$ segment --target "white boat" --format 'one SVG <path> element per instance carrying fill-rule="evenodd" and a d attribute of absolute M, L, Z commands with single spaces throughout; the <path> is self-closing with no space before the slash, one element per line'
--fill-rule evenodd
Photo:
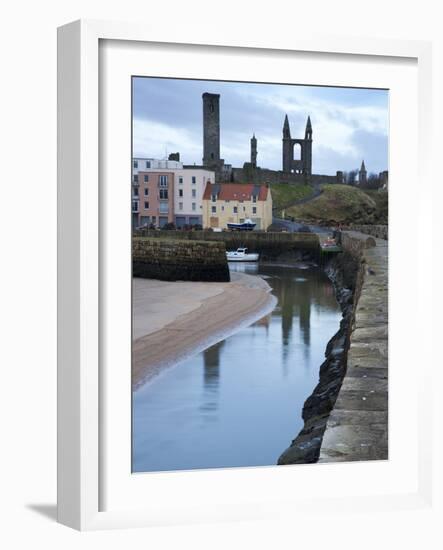
<path fill-rule="evenodd" d="M 259 253 L 248 253 L 248 248 L 239 248 L 235 251 L 226 251 L 227 261 L 236 261 L 251 262 L 258 261 L 259 257 Z"/>

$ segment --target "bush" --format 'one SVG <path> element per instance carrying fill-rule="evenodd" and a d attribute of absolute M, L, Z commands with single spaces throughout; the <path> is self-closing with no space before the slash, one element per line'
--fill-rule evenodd
<path fill-rule="evenodd" d="M 168 222 L 161 228 L 164 230 L 175 230 L 176 228 L 174 223 L 172 222 Z"/>

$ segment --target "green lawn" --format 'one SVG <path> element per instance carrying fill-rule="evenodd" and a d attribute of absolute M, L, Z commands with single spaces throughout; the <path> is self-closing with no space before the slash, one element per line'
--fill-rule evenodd
<path fill-rule="evenodd" d="M 303 184 L 274 183 L 270 185 L 273 204 L 273 209 L 278 212 L 292 205 L 299 200 L 307 197 L 313 193 L 313 189 L 311 185 Z"/>

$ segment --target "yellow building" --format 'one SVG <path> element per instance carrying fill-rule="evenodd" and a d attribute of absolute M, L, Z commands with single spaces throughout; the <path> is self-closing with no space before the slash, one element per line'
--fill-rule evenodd
<path fill-rule="evenodd" d="M 242 223 L 247 219 L 252 220 L 256 225 L 255 229 L 266 230 L 272 223 L 272 200 L 270 188 L 266 185 L 244 184 L 229 183 L 223 184 L 212 184 L 208 183 L 203 194 L 203 228 L 217 228 L 226 229 L 228 223 Z"/>

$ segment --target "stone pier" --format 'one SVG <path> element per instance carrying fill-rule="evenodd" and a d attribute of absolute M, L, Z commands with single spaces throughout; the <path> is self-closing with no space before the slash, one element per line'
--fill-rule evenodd
<path fill-rule="evenodd" d="M 320 450 L 319 462 L 375 460 L 388 459 L 388 241 L 365 236 L 360 233 L 350 232 L 342 232 L 342 247 L 355 254 L 360 250 L 361 258 L 361 267 L 355 299 L 355 313 L 347 359 L 346 373 L 336 401 L 328 419 Z"/>

